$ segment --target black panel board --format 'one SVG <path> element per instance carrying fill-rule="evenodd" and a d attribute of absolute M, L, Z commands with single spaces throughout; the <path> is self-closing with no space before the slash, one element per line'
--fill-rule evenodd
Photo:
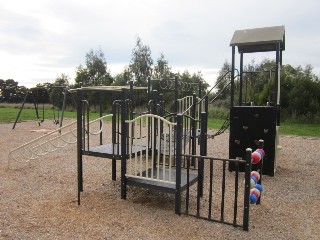
<path fill-rule="evenodd" d="M 230 108 L 230 125 L 229 148 L 229 158 L 234 158 L 239 157 L 245 160 L 246 148 L 252 148 L 253 151 L 258 148 L 259 139 L 264 140 L 264 149 L 266 153 L 263 164 L 263 174 L 273 176 L 275 166 L 274 162 L 275 152 L 275 146 L 277 114 L 276 108 L 267 106 L 235 106 Z M 229 171 L 234 171 L 235 167 L 234 163 L 229 163 Z M 240 167 L 240 171 L 244 171 L 244 163 Z M 252 165 L 252 169 L 255 170 L 255 165 Z"/>

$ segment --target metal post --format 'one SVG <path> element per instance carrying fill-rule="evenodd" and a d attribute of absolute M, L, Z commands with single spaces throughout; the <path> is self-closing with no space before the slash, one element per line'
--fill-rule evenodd
<path fill-rule="evenodd" d="M 22 111 L 25 103 L 27 99 L 29 91 L 28 89 L 27 91 L 23 101 L 22 106 L 20 108 L 19 112 L 15 121 L 12 129 L 14 129 L 16 125 Z"/>
<path fill-rule="evenodd" d="M 281 60 L 280 42 L 277 42 L 276 45 L 276 61 L 275 78 L 275 93 L 276 101 L 275 101 L 277 109 L 277 124 L 275 125 L 279 126 L 280 124 L 280 90 L 281 68 L 281 64 L 282 58 Z"/>
<path fill-rule="evenodd" d="M 125 120 L 127 119 L 126 108 L 126 92 L 124 88 L 122 91 L 121 110 L 121 199 L 126 199 L 126 187 L 127 189 L 126 182 L 126 175 L 125 177 L 126 171 L 127 150 L 126 152 L 127 145 L 127 137 L 126 124 Z"/>
<path fill-rule="evenodd" d="M 242 95 L 243 79 L 243 54 L 241 51 L 240 56 L 240 76 L 239 91 L 239 106 L 242 106 Z"/>
<path fill-rule="evenodd" d="M 207 154 L 207 112 L 202 112 L 201 115 L 201 126 L 200 135 L 201 133 L 200 140 L 200 156 L 206 156 Z M 200 158 L 199 160 L 198 169 L 198 198 L 203 196 L 203 192 L 204 164 L 204 158 Z"/>
<path fill-rule="evenodd" d="M 116 132 L 117 134 L 117 123 L 118 119 L 117 118 L 119 117 L 117 113 L 118 113 L 117 108 L 117 104 L 119 104 L 115 101 L 114 92 L 112 92 L 112 150 L 113 155 L 112 158 L 112 180 L 115 181 L 116 179 L 116 162 L 115 153 L 113 152 L 117 151 L 116 145 L 117 146 L 118 146 L 117 137 Z M 118 156 L 118 151 L 117 154 Z"/>
<path fill-rule="evenodd" d="M 148 100 L 151 100 L 151 93 L 152 89 L 151 82 L 151 78 L 149 77 L 147 78 L 148 82 Z"/>
<path fill-rule="evenodd" d="M 202 94 L 202 82 L 200 81 L 198 85 L 198 97 L 201 98 Z"/>
<path fill-rule="evenodd" d="M 262 184 L 263 168 L 263 155 L 262 157 L 259 163 L 258 162 L 258 167 L 260 171 L 260 178 L 257 183 L 260 184 Z M 263 149 L 264 147 L 264 140 L 261 140 L 260 138 L 259 143 L 259 149 Z M 258 199 L 256 204 L 259 205 L 261 203 L 262 193 L 260 193 L 260 197 Z"/>
<path fill-rule="evenodd" d="M 64 115 L 65 110 L 66 106 L 67 90 L 67 87 L 65 87 L 64 90 L 64 95 L 62 108 L 61 113 L 61 117 L 59 123 L 59 127 L 61 128 L 63 123 Z"/>
<path fill-rule="evenodd" d="M 103 109 L 104 111 L 103 107 L 104 93 L 101 91 L 99 94 L 99 114 L 100 118 L 102 117 L 103 113 Z M 100 138 L 100 145 L 102 145 L 103 135 L 102 131 L 101 130 L 99 136 Z M 103 124 L 102 121 L 103 121 L 101 118 L 100 122 L 100 129 L 102 129 Z"/>
<path fill-rule="evenodd" d="M 195 92 L 193 95 L 193 101 L 191 111 L 192 116 L 191 123 L 192 124 L 191 127 L 191 139 L 192 155 L 196 155 L 196 130 L 197 132 L 196 127 L 197 125 L 196 120 L 196 116 L 197 98 Z M 195 166 L 195 159 L 196 158 L 192 157 L 191 164 L 191 166 Z"/>
<path fill-rule="evenodd" d="M 175 107 L 174 112 L 177 113 L 178 111 L 178 105 L 179 91 L 178 93 L 179 85 L 179 78 L 176 74 L 175 79 L 175 88 L 174 95 L 175 93 L 175 98 L 174 102 L 175 100 L 175 105 L 174 105 Z"/>
<path fill-rule="evenodd" d="M 175 197 L 175 213 L 179 215 L 181 214 L 181 154 L 182 138 L 182 134 L 183 128 L 182 130 L 183 122 L 183 116 L 180 114 L 178 114 L 177 117 L 177 132 L 176 137 L 177 135 L 176 142 L 176 178 Z"/>
<path fill-rule="evenodd" d="M 231 93 L 230 105 L 231 107 L 234 106 L 234 79 L 235 63 L 235 46 L 232 46 L 232 56 L 231 69 L 232 67 L 231 72 L 231 91 L 230 95 Z"/>
<path fill-rule="evenodd" d="M 38 102 L 35 97 L 35 93 L 34 95 L 33 90 L 32 92 L 34 105 L 35 110 L 37 119 L 38 120 L 38 124 L 40 127 L 40 122 L 38 110 Z M 37 93 L 38 95 L 38 92 Z"/>
<path fill-rule="evenodd" d="M 158 98 L 158 94 L 157 90 L 153 90 L 152 92 L 151 99 L 153 100 L 151 110 L 151 114 L 153 114 L 157 115 L 157 110 Z"/>
<path fill-rule="evenodd" d="M 80 205 L 80 192 L 84 191 L 83 190 L 83 176 L 82 153 L 82 148 L 83 150 L 82 143 L 82 135 L 83 131 L 82 126 L 82 91 L 78 89 L 77 92 L 77 167 L 78 187 L 78 205 Z"/>
<path fill-rule="evenodd" d="M 247 148 L 246 150 L 246 154 L 245 173 L 245 182 L 244 201 L 244 205 L 243 224 L 243 230 L 248 231 L 249 227 L 249 216 L 250 198 L 250 186 L 251 168 L 251 158 L 252 150 L 251 148 Z"/>

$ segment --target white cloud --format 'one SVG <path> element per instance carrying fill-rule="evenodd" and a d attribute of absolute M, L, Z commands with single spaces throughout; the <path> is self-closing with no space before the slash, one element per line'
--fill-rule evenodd
<path fill-rule="evenodd" d="M 42 79 L 54 79 L 62 73 L 67 73 L 73 78 L 76 66 L 84 63 L 86 53 L 91 49 L 101 48 L 105 54 L 109 69 L 113 75 L 121 71 L 121 67 L 129 64 L 133 47 L 137 36 L 141 37 L 144 43 L 150 47 L 155 61 L 163 52 L 171 67 L 178 69 L 188 69 L 190 73 L 200 71 L 209 79 L 214 78 L 214 71 L 222 67 L 225 60 L 231 61 L 231 49 L 229 44 L 234 31 L 238 29 L 261 27 L 279 25 L 286 25 L 286 50 L 283 55 L 284 64 L 302 65 L 311 64 L 316 69 L 320 68 L 318 58 L 320 54 L 319 35 L 313 25 L 320 20 L 317 12 L 320 6 L 318 1 L 305 0 L 303 4 L 297 0 L 271 1 L 258 2 L 251 0 L 242 1 L 228 0 L 220 2 L 208 0 L 187 0 L 183 1 L 161 0 L 120 0 L 116 1 L 112 0 L 54 0 L 11 0 L 0 3 L 0 79 L 12 78 L 18 80 L 20 84 L 36 83 Z M 255 55 L 257 61 L 261 55 Z"/>

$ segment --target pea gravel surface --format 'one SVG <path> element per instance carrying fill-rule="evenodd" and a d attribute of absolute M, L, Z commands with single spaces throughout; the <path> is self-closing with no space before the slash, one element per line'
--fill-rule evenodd
<path fill-rule="evenodd" d="M 251 205 L 250 210 L 250 223 L 248 233 L 241 229 L 184 215 L 179 216 L 174 214 L 174 196 L 149 190 L 129 189 L 127 200 L 120 199 L 120 162 L 117 163 L 117 181 L 111 181 L 111 160 L 84 156 L 84 191 L 81 195 L 81 205 L 77 205 L 76 145 L 72 145 L 27 163 L 21 163 L 11 160 L 8 168 L 8 159 L 9 151 L 56 128 L 50 121 L 44 121 L 40 127 L 34 122 L 19 122 L 13 131 L 12 124 L 5 123 L 0 125 L 0 239 L 137 239 L 276 239 L 320 239 L 320 138 L 310 138 L 291 136 L 280 136 L 281 150 L 275 177 L 264 176 L 263 181 L 264 190 L 261 205 Z M 208 141 L 208 156 L 228 157 L 228 132 L 224 134 Z"/>

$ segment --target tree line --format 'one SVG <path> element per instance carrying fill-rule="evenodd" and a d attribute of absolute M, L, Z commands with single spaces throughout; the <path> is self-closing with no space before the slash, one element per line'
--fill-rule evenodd
<path fill-rule="evenodd" d="M 172 78 L 178 75 L 181 82 L 188 83 L 192 83 L 191 87 L 184 94 L 188 95 L 199 92 L 198 83 L 202 82 L 201 89 L 204 95 L 209 86 L 200 72 L 191 75 L 188 71 L 181 73 L 173 72 L 166 58 L 162 52 L 156 61 L 153 60 L 150 47 L 142 42 L 141 38 L 137 37 L 135 46 L 132 51 L 130 63 L 123 70 L 123 71 L 115 76 L 111 76 L 104 54 L 101 49 L 93 50 L 92 48 L 85 56 L 85 65 L 79 65 L 76 69 L 76 76 L 73 83 L 68 75 L 62 74 L 56 78 L 55 83 L 49 83 L 37 84 L 38 89 L 46 89 L 50 91 L 37 91 L 37 100 L 40 102 L 50 103 L 56 106 L 61 106 L 63 97 L 61 88 L 55 88 L 55 86 L 67 86 L 70 88 L 76 88 L 80 86 L 93 86 L 128 85 L 130 80 L 134 79 L 135 86 L 147 86 L 147 81 L 148 77 L 153 79 Z M 320 103 L 320 84 L 319 77 L 314 74 L 312 66 L 308 65 L 304 68 L 300 66 L 296 67 L 287 64 L 282 66 L 281 75 L 281 106 L 283 114 L 292 118 L 297 118 L 310 121 L 319 121 Z M 274 74 L 273 69 L 276 62 L 266 59 L 257 64 L 253 61 L 244 67 L 244 78 L 243 91 L 245 94 L 245 101 L 252 102 L 258 105 L 263 105 L 272 100 L 274 81 Z M 0 78 L 0 102 L 17 103 L 22 102 L 28 89 L 12 79 L 4 80 Z M 219 96 L 219 100 L 215 102 L 216 106 L 228 109 L 230 102 L 230 86 L 225 87 L 227 79 L 218 83 L 215 91 L 209 94 L 209 98 L 214 98 L 216 94 L 222 92 Z M 220 75 L 231 69 L 230 64 L 226 61 L 223 65 L 220 71 Z M 164 101 L 172 101 L 172 96 L 168 91 L 164 91 Z M 93 93 L 88 96 L 89 100 L 96 104 L 99 98 Z M 235 92 L 235 99 L 237 99 L 240 89 L 236 87 Z M 27 102 L 33 102 L 31 94 Z M 109 104 L 111 100 L 107 98 L 105 104 Z M 72 101 L 69 95 L 67 102 L 71 103 Z M 142 101 L 142 96 L 137 96 L 138 100 Z M 236 85 L 237 86 L 238 79 L 236 79 Z"/>
<path fill-rule="evenodd" d="M 280 93 L 280 99 L 281 113 L 283 117 L 304 122 L 320 122 L 320 84 L 319 77 L 313 73 L 313 67 L 310 65 L 305 66 L 304 68 L 300 66 L 294 67 L 289 64 L 283 65 L 281 70 Z M 273 104 L 274 94 L 274 86 L 275 74 L 274 70 L 276 61 L 265 59 L 260 63 L 256 64 L 254 60 L 250 63 L 244 66 L 243 84 L 242 89 L 244 104 L 262 105 L 269 103 Z M 224 88 L 229 80 L 226 78 L 217 85 L 217 92 L 223 91 L 216 104 L 219 106 L 228 108 L 230 103 L 230 86 L 224 89 Z M 235 78 L 235 101 L 236 103 L 240 93 L 239 78 Z M 220 76 L 226 71 L 231 69 L 230 63 L 225 62 L 220 72 Z"/>

